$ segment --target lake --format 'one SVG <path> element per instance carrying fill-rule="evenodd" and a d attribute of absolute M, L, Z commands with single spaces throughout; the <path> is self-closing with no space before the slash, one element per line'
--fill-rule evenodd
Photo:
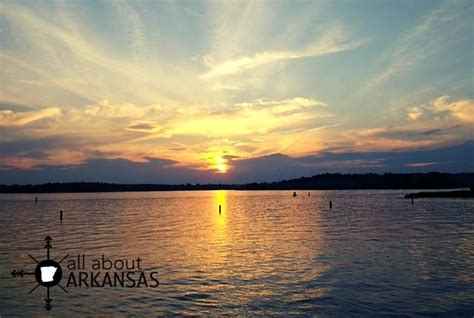
<path fill-rule="evenodd" d="M 327 317 L 346 316 L 437 316 L 473 317 L 474 311 L 474 199 L 416 199 L 413 206 L 403 195 L 415 191 L 383 190 L 360 191 L 309 191 L 298 191 L 298 197 L 292 197 L 292 191 L 220 191 L 41 194 L 37 204 L 31 194 L 0 195 L 0 317 L 51 314 L 55 316 L 120 315 L 226 315 L 271 316 L 303 315 Z M 111 260 L 141 258 L 143 272 L 157 272 L 159 287 L 66 287 L 71 270 L 65 266 L 79 254 L 86 257 L 86 262 L 104 255 Z M 12 278 L 12 270 L 35 271 L 36 264 L 29 254 L 39 261 L 47 257 L 44 238 L 49 235 L 52 239 L 51 259 L 58 261 L 70 254 L 61 264 L 63 275 L 60 285 L 66 289 L 67 294 L 57 285 L 50 288 L 52 311 L 45 311 L 46 287 L 40 286 L 28 294 L 37 284 L 33 275 Z M 59 210 L 64 210 L 64 220 L 59 220 Z M 334 203 L 331 210 L 328 205 L 330 199 Z"/>

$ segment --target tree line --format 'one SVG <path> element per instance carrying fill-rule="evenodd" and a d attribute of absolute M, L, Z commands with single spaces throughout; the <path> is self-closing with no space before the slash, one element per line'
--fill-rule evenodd
<path fill-rule="evenodd" d="M 438 189 L 461 188 L 474 188 L 474 173 L 447 173 L 431 172 L 429 173 L 391 173 L 377 174 L 373 173 L 363 174 L 351 174 L 327 173 L 304 177 L 273 182 L 260 182 L 240 184 L 174 184 L 121 184 L 97 182 L 81 182 L 49 183 L 34 185 L 0 185 L 0 193 L 48 193 L 71 192 L 105 192 L 170 191 L 205 190 L 332 190 L 367 189 Z"/>

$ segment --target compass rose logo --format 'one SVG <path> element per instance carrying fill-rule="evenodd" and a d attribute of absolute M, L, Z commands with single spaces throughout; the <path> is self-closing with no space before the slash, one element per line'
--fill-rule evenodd
<path fill-rule="evenodd" d="M 40 286 L 46 287 L 46 298 L 44 298 L 45 304 L 45 309 L 49 312 L 52 308 L 52 298 L 50 298 L 50 288 L 57 286 L 61 288 L 63 292 L 67 293 L 67 290 L 61 286 L 60 282 L 62 278 L 62 269 L 60 265 L 69 255 L 64 256 L 59 262 L 55 261 L 50 258 L 50 249 L 52 249 L 52 238 L 48 235 L 44 240 L 46 243 L 44 247 L 47 251 L 46 255 L 46 259 L 39 261 L 31 255 L 27 255 L 37 264 L 34 272 L 29 272 L 22 270 L 12 270 L 11 275 L 15 278 L 27 276 L 31 275 L 35 277 L 37 284 L 34 288 L 29 291 L 29 295 L 34 291 Z"/>

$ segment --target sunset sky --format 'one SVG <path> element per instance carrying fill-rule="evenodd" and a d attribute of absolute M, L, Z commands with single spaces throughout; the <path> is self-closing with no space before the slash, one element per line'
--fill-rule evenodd
<path fill-rule="evenodd" d="M 326 172 L 361 172 L 474 171 L 473 1 L 374 1 L 0 1 L 0 183 L 39 183 L 53 181 L 98 181 L 134 183 L 241 182 L 274 180 Z"/>

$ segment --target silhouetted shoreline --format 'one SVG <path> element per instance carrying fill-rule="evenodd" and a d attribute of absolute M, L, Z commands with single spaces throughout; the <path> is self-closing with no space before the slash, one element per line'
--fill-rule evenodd
<path fill-rule="evenodd" d="M 438 191 L 424 192 L 412 193 L 405 195 L 405 198 L 411 199 L 420 198 L 474 198 L 474 187 L 469 190 L 447 191 Z"/>
<path fill-rule="evenodd" d="M 418 173 L 396 174 L 391 173 L 379 174 L 321 174 L 310 177 L 305 177 L 274 182 L 269 182 L 238 184 L 181 184 L 177 185 L 157 184 L 121 184 L 94 182 L 48 183 L 36 185 L 0 185 L 0 193 L 29 193 L 94 192 L 127 192 L 150 191 L 188 191 L 211 190 L 346 190 L 369 189 L 439 189 L 470 188 L 474 187 L 474 173 L 442 173 L 432 172 L 430 173 Z"/>

